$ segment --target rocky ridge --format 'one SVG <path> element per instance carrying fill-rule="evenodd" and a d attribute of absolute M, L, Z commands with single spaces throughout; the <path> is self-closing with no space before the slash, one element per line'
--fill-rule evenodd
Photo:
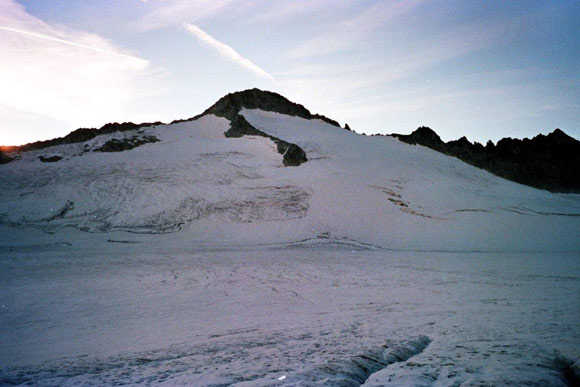
<path fill-rule="evenodd" d="M 430 128 L 422 126 L 408 135 L 394 134 L 390 135 L 406 143 L 422 145 L 447 155 L 455 157 L 467 163 L 492 173 L 503 178 L 526 185 L 555 192 L 580 193 L 580 142 L 558 129 L 547 135 L 538 135 L 531 139 L 523 139 L 503 138 L 495 144 L 489 140 L 485 146 L 477 142 L 471 143 L 465 136 L 453 141 L 445 142 Z"/>
<path fill-rule="evenodd" d="M 3 157 L 6 159 L 7 155 L 1 156 L 2 153 L 13 153 L 24 152 L 48 148 L 53 146 L 84 142 L 90 140 L 100 135 L 134 130 L 146 127 L 161 125 L 164 123 L 160 122 L 146 123 L 136 124 L 131 122 L 119 123 L 107 123 L 100 128 L 81 128 L 77 129 L 65 136 L 45 141 L 39 141 L 19 146 L 0 146 L 0 163 L 2 163 Z"/>
<path fill-rule="evenodd" d="M 506 179 L 530 186 L 555 192 L 580 193 L 580 142 L 558 129 L 546 136 L 539 135 L 531 139 L 520 139 L 505 138 L 494 144 L 490 141 L 484 146 L 478 142 L 472 143 L 464 137 L 454 141 L 444 142 L 432 129 L 422 126 L 409 135 L 395 134 L 390 135 L 406 143 L 423 145 L 437 151 L 456 158 Z M 223 97 L 202 113 L 189 119 L 174 121 L 170 124 L 195 120 L 211 114 L 228 119 L 231 123 L 229 129 L 224 133 L 225 137 L 234 138 L 249 135 L 269 138 L 276 144 L 278 152 L 283 155 L 283 165 L 288 166 L 297 166 L 307 161 L 307 154 L 300 146 L 268 134 L 251 125 L 240 113 L 244 109 L 256 109 L 309 119 L 319 119 L 340 129 L 339 123 L 323 115 L 313 114 L 302 105 L 290 101 L 279 94 L 254 88 L 229 94 Z M 98 129 L 92 128 L 80 128 L 63 137 L 45 141 L 40 141 L 16 147 L 0 147 L 0 164 L 5 164 L 18 159 L 21 152 L 43 149 L 58 145 L 85 142 L 103 134 L 122 132 L 163 125 L 161 122 L 135 124 L 131 122 L 109 123 Z M 92 151 L 121 151 L 128 150 L 149 142 L 156 142 L 154 138 L 144 137 L 121 140 L 111 140 L 108 145 Z M 45 157 L 42 162 L 57 162 L 55 158 Z M 352 131 L 346 124 L 344 129 Z"/>

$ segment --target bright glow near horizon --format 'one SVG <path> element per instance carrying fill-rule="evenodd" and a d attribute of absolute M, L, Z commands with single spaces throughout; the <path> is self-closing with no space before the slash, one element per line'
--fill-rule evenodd
<path fill-rule="evenodd" d="M 422 125 L 431 126 L 445 141 L 465 135 L 471 140 L 483 142 L 504 137 L 529 137 L 558 128 L 580 139 L 580 3 L 576 1 L 544 2 L 460 1 L 432 2 L 419 0 L 381 1 L 274 0 L 270 1 L 198 0 L 128 0 L 30 1 L 0 0 L 0 145 L 14 145 L 62 136 L 79 127 L 98 127 L 113 121 L 168 121 L 197 115 L 226 93 L 253 87 L 276 91 L 316 112 L 345 123 L 360 133 L 407 133 Z"/>

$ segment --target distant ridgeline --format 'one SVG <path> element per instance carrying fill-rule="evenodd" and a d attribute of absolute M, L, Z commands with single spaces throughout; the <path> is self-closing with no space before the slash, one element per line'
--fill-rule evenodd
<path fill-rule="evenodd" d="M 420 127 L 409 135 L 394 134 L 390 135 L 406 143 L 422 145 L 445 154 L 456 157 L 465 162 L 488 171 L 498 176 L 526 185 L 555 192 L 580 193 L 580 141 L 568 136 L 558 128 L 546 136 L 541 134 L 531 139 L 526 138 L 522 140 L 509 138 L 502 139 L 495 145 L 490 141 L 484 146 L 477 142 L 471 143 L 465 137 L 445 143 L 440 138 L 433 130 L 427 127 Z"/>
<path fill-rule="evenodd" d="M 392 134 L 391 136 L 410 144 L 419 144 L 454 157 L 499 176 L 519 183 L 556 192 L 569 192 L 580 193 L 580 142 L 558 129 L 546 136 L 540 134 L 532 139 L 519 139 L 504 138 L 495 145 L 490 141 L 484 146 L 478 143 L 470 143 L 465 137 L 445 143 L 434 131 L 427 127 L 420 127 L 410 135 Z M 339 123 L 322 115 L 313 114 L 302 105 L 295 103 L 276 93 L 253 89 L 228 94 L 220 99 L 203 113 L 189 119 L 174 121 L 170 124 L 196 120 L 206 115 L 213 114 L 227 119 L 231 122 L 230 129 L 223 134 L 227 137 L 241 137 L 247 135 L 269 137 L 277 146 L 277 151 L 283 155 L 284 166 L 297 166 L 307 161 L 306 153 L 299 146 L 267 134 L 252 126 L 240 113 L 242 109 L 256 109 L 309 119 L 319 119 L 339 128 Z M 99 135 L 132 130 L 164 124 L 160 122 L 136 124 L 128 122 L 107 124 L 99 129 L 77 129 L 64 137 L 13 147 L 0 147 L 0 165 L 14 160 L 18 153 L 46 148 L 59 145 L 83 142 L 94 138 Z M 128 150 L 146 143 L 158 141 L 154 136 L 143 136 L 122 140 L 113 139 L 94 151 L 111 152 Z M 61 160 L 55 157 L 40 159 L 44 162 L 55 162 Z M 351 131 L 346 124 L 344 129 Z"/>
<path fill-rule="evenodd" d="M 0 164 L 12 161 L 13 159 L 2 153 L 23 152 L 37 150 L 48 148 L 53 146 L 84 142 L 90 140 L 100 135 L 133 130 L 145 127 L 149 127 L 163 124 L 160 122 L 135 124 L 131 122 L 127 122 L 123 123 L 108 123 L 98 129 L 94 128 L 81 128 L 77 129 L 65 136 L 45 141 L 39 141 L 19 146 L 0 146 Z"/>

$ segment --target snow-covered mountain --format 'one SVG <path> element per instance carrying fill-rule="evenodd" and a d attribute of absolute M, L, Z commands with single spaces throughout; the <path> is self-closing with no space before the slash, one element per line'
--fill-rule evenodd
<path fill-rule="evenodd" d="M 580 194 L 553 193 L 510 182 L 437 151 L 387 136 L 368 137 L 352 132 L 273 93 L 251 90 L 226 96 L 199 116 L 169 124 L 111 124 L 99 129 L 79 129 L 66 137 L 13 149 L 1 157 L 0 174 L 0 385 L 76 386 L 81 385 L 304 386 L 576 386 L 580 377 L 580 265 Z"/>
<path fill-rule="evenodd" d="M 44 240 L 57 239 L 74 229 L 94 233 L 93 237 L 110 239 L 113 233 L 122 233 L 127 240 L 143 238 L 142 234 L 164 234 L 168 240 L 206 247 L 240 245 L 334 243 L 397 249 L 493 251 L 580 251 L 580 195 L 552 193 L 511 182 L 425 147 L 409 145 L 392 137 L 368 137 L 340 128 L 337 123 L 325 117 L 311 114 L 303 107 L 274 94 L 255 89 L 226 96 L 201 115 L 191 119 L 92 136 L 86 141 L 63 144 L 19 153 L 17 160 L 0 166 L 0 222 L 2 243 L 28 243 L 33 236 Z"/>

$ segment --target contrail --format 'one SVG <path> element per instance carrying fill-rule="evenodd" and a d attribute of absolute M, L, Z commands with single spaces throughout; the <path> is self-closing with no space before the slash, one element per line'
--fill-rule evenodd
<path fill-rule="evenodd" d="M 148 63 L 148 61 L 140 58 L 111 51 L 99 48 L 81 44 L 65 40 L 50 36 L 28 31 L 21 30 L 9 27 L 0 26 L 0 30 L 18 33 L 28 36 L 42 39 L 56 42 L 93 51 L 125 58 L 144 62 Z"/>
<path fill-rule="evenodd" d="M 231 60 L 241 66 L 263 77 L 271 80 L 275 82 L 274 78 L 267 72 L 237 52 L 230 46 L 216 39 L 198 27 L 192 24 L 186 23 L 185 22 L 184 27 L 201 41 L 216 51 L 221 55 Z"/>

